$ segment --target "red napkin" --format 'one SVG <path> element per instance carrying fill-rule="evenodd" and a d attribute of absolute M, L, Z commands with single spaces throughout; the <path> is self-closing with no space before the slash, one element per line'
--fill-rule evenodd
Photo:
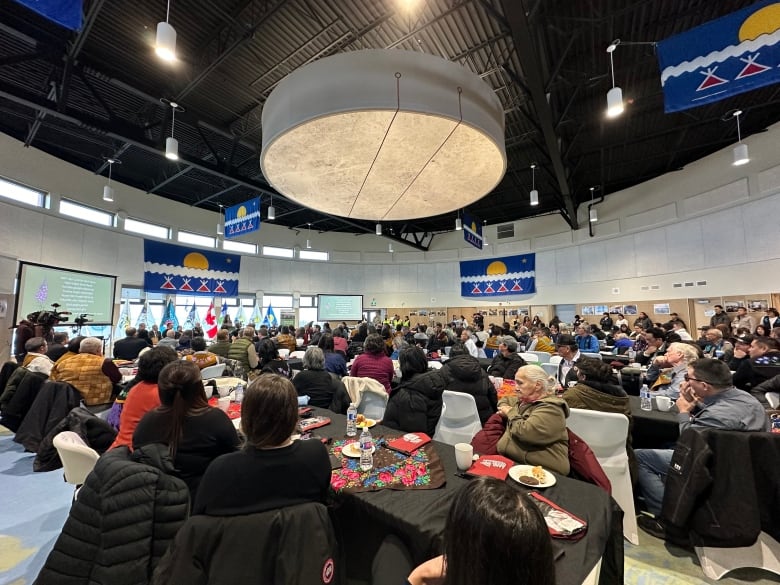
<path fill-rule="evenodd" d="M 331 423 L 331 419 L 327 417 L 321 416 L 314 416 L 309 418 L 299 420 L 298 427 L 301 433 L 307 432 L 320 427 L 325 426 Z"/>
<path fill-rule="evenodd" d="M 420 433 L 407 433 L 402 436 L 387 442 L 387 447 L 394 450 L 405 454 L 410 455 L 417 450 L 432 440 L 427 434 L 419 432 Z"/>
<path fill-rule="evenodd" d="M 466 473 L 470 475 L 480 476 L 489 476 L 501 480 L 505 480 L 511 467 L 515 465 L 515 461 L 499 455 L 487 455 L 481 457 L 473 463 Z"/>

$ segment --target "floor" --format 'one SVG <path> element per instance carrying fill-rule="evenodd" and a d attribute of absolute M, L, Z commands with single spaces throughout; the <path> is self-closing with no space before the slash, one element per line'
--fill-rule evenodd
<path fill-rule="evenodd" d="M 0 585 L 31 585 L 43 564 L 67 516 L 74 488 L 63 481 L 61 470 L 38 474 L 32 471 L 33 454 L 23 452 L 23 448 L 11 440 L 12 434 L 0 426 L 0 485 L 2 489 L 2 504 L 0 508 Z M 716 581 L 709 580 L 703 574 L 693 553 L 671 546 L 660 540 L 641 532 L 641 546 L 625 545 L 625 583 L 633 585 L 700 585 L 714 583 L 725 585 L 747 584 L 764 585 L 780 583 L 780 576 L 757 569 L 745 569 L 733 572 L 726 578 Z M 364 585 L 357 581 L 350 581 L 349 585 Z"/>

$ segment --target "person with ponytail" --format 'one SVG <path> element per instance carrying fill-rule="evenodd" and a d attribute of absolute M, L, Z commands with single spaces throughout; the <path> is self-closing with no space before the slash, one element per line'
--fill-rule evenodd
<path fill-rule="evenodd" d="M 239 448 L 240 443 L 235 427 L 224 411 L 210 407 L 206 398 L 199 368 L 190 361 L 174 361 L 161 369 L 158 380 L 158 386 L 161 405 L 147 413 L 138 424 L 133 435 L 133 450 L 150 443 L 161 443 L 167 445 L 177 475 L 188 485 L 193 503 L 201 479 L 212 460 L 223 454 L 232 452 Z"/>

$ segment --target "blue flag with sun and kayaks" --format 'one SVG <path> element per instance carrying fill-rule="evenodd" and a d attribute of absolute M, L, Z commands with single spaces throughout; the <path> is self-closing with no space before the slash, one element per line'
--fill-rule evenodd
<path fill-rule="evenodd" d="M 144 239 L 144 291 L 154 293 L 238 297 L 240 262 L 240 255 L 229 254 L 208 250 L 193 248 Z"/>
<path fill-rule="evenodd" d="M 464 211 L 462 226 L 463 230 L 464 240 L 468 243 L 479 249 L 483 249 L 483 244 L 482 225 L 478 218 Z"/>
<path fill-rule="evenodd" d="M 488 298 L 531 294 L 536 292 L 535 281 L 535 253 L 505 257 L 465 261 L 460 262 L 461 297 L 490 299 Z"/>
<path fill-rule="evenodd" d="M 761 0 L 752 5 L 659 42 L 657 48 L 666 113 L 675 112 L 714 102 L 748 91 L 780 82 L 780 3 L 776 0 Z"/>

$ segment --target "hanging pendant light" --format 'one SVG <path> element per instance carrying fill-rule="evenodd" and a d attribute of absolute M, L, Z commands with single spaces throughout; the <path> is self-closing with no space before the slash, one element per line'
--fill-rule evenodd
<path fill-rule="evenodd" d="M 624 106 L 621 88 L 615 85 L 613 54 L 621 40 L 616 39 L 606 48 L 610 58 L 610 63 L 612 83 L 612 87 L 607 94 L 607 117 L 613 118 L 623 113 L 624 109 Z"/>
<path fill-rule="evenodd" d="M 270 204 L 267 210 L 267 220 L 271 221 L 275 220 L 275 208 L 273 205 L 273 198 L 271 195 Z"/>
<path fill-rule="evenodd" d="M 217 235 L 219 236 L 224 235 L 223 212 L 223 205 L 220 204 L 219 207 L 220 208 L 219 213 L 219 219 L 217 225 Z"/>
<path fill-rule="evenodd" d="M 743 112 L 737 109 L 732 113 L 732 117 L 736 118 L 738 137 L 738 143 L 733 150 L 733 166 L 740 166 L 746 164 L 751 160 L 749 158 L 748 145 L 741 142 L 740 116 Z"/>
<path fill-rule="evenodd" d="M 171 107 L 171 136 L 167 137 L 166 140 L 165 156 L 170 160 L 178 160 L 179 157 L 178 152 L 178 141 L 174 138 L 175 122 L 175 114 L 177 111 L 181 113 L 185 111 L 185 109 L 175 102 L 162 98 L 159 100 L 164 103 L 165 103 Z"/>
<path fill-rule="evenodd" d="M 591 186 L 590 190 L 591 194 L 591 204 L 589 207 L 589 221 L 593 223 L 598 222 L 598 217 L 597 210 L 594 205 L 594 192 L 595 188 Z"/>
<path fill-rule="evenodd" d="M 379 236 L 382 235 L 382 225 L 381 223 L 377 223 L 375 227 L 375 234 Z"/>
<path fill-rule="evenodd" d="M 530 206 L 537 206 L 539 202 L 539 197 L 538 192 L 535 188 L 535 171 L 536 165 L 535 163 L 531 165 L 532 175 L 532 189 L 530 192 Z"/>
<path fill-rule="evenodd" d="M 171 62 L 176 60 L 176 30 L 169 24 L 170 4 L 170 0 L 167 1 L 166 20 L 158 23 L 156 31 L 155 52 L 157 56 L 166 61 Z"/>
<path fill-rule="evenodd" d="M 306 249 L 310 249 L 312 248 L 311 239 L 311 223 L 308 223 L 308 238 L 306 241 Z"/>
<path fill-rule="evenodd" d="M 388 252 L 390 253 L 394 253 L 393 245 L 391 241 L 388 245 Z"/>
<path fill-rule="evenodd" d="M 103 201 L 108 202 L 114 202 L 114 190 L 111 186 L 112 168 L 114 163 L 122 163 L 114 159 L 108 158 L 106 161 L 109 167 L 107 184 L 103 187 Z"/>
<path fill-rule="evenodd" d="M 458 231 L 462 230 L 462 221 L 459 215 L 459 210 L 455 222 L 455 230 Z"/>

